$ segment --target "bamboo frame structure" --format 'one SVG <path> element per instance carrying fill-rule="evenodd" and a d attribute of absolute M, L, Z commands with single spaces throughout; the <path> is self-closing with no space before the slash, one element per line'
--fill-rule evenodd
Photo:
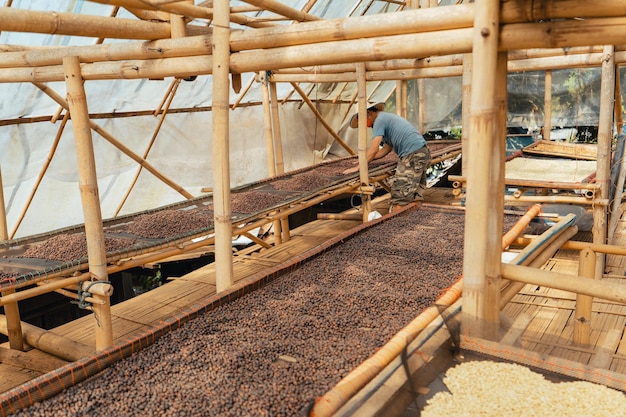
<path fill-rule="evenodd" d="M 85 230 L 89 263 L 89 273 L 95 281 L 108 281 L 106 253 L 98 188 L 97 177 L 87 102 L 80 70 L 80 62 L 78 57 L 65 57 L 64 64 L 67 81 L 67 106 L 71 115 L 76 145 L 80 183 L 81 198 L 85 222 Z M 100 351 L 112 345 L 113 341 L 111 318 L 108 297 L 106 297 L 106 303 L 101 309 L 94 306 L 96 345 L 96 350 Z"/>
<path fill-rule="evenodd" d="M 233 274 L 231 240 L 232 230 L 230 191 L 229 136 L 229 58 L 230 50 L 229 45 L 230 29 L 229 2 L 225 0 L 218 0 L 214 2 L 215 8 L 214 18 L 215 22 L 213 53 L 214 59 L 212 63 L 213 67 L 213 143 L 212 160 L 214 165 L 213 174 L 214 217 L 216 269 L 216 289 L 217 293 L 229 289 L 233 284 Z"/>
<path fill-rule="evenodd" d="M 612 132 L 614 109 L 613 111 L 615 87 L 615 71 L 614 46 L 606 45 L 603 51 L 603 59 L 601 75 L 600 109 L 599 111 L 598 134 L 596 182 L 600 184 L 600 199 L 609 199 L 610 189 L 610 159 L 612 143 Z M 608 214 L 606 207 L 594 207 L 593 214 L 594 223 L 593 228 L 593 243 L 606 243 Z M 605 267 L 605 258 L 603 254 L 597 254 L 596 265 L 596 277 L 601 278 Z"/>
<path fill-rule="evenodd" d="M 475 335 L 489 339 L 496 337 L 499 326 L 499 310 L 500 278 L 499 265 L 494 258 L 500 259 L 501 246 L 494 238 L 502 235 L 498 222 L 494 217 L 483 215 L 492 212 L 501 212 L 504 204 L 493 196 L 493 190 L 503 190 L 503 179 L 496 159 L 502 146 L 497 144 L 497 129 L 499 112 L 496 107 L 496 89 L 493 81 L 498 75 L 498 53 L 499 1 L 491 0 L 483 3 L 480 14 L 475 15 L 475 26 L 473 36 L 473 54 L 472 91 L 480 91 L 480 94 L 471 94 L 471 102 L 469 156 L 472 169 L 468 171 L 467 186 L 467 202 L 464 253 L 473 253 L 472 257 L 464 257 L 463 273 L 464 277 L 463 291 L 465 300 L 463 309 L 462 332 L 470 336 Z M 498 210 L 490 204 L 502 205 Z M 480 63 L 480 68 L 475 67 Z"/>
<path fill-rule="evenodd" d="M 544 104 L 544 119 L 542 131 L 542 138 L 545 140 L 550 140 L 552 124 L 551 117 L 552 119 L 552 69 L 550 69 L 545 71 Z"/>
<path fill-rule="evenodd" d="M 125 154 L 173 189 L 178 192 L 186 198 L 193 198 L 193 195 L 188 192 L 182 187 L 160 172 L 143 158 L 138 155 L 111 134 L 94 122 L 89 119 L 89 127 Z M 48 86 L 40 83 L 35 83 L 36 86 L 51 98 L 67 110 L 69 110 L 69 103 Z"/>
<path fill-rule="evenodd" d="M 9 235 L 8 238 L 12 239 L 17 232 L 23 220 L 43 178 L 54 156 L 63 132 L 69 118 L 69 112 L 66 112 L 59 127 L 53 143 L 47 157 L 46 161 L 42 167 L 29 196 L 18 218 L 13 227 L 13 229 Z"/>
<path fill-rule="evenodd" d="M 367 143 L 367 88 L 365 78 L 366 73 L 364 63 L 356 63 L 357 80 L 358 108 L 358 162 L 359 178 L 361 187 L 368 186 L 369 184 L 367 153 L 368 148 Z M 363 222 L 366 222 L 371 211 L 371 193 L 365 193 L 362 202 L 362 216 Z"/>
<path fill-rule="evenodd" d="M 20 350 L 20 351 L 24 349 L 24 344 L 18 304 L 15 301 L 4 306 L 6 321 L 7 334 L 9 339 L 9 346 L 11 349 Z M 0 240 L 7 240 L 9 237 L 8 232 L 3 185 L 1 167 L 0 168 Z M 16 291 L 10 289 L 0 292 L 1 297 L 12 294 Z"/>
<path fill-rule="evenodd" d="M 555 7 L 540 8 L 521 0 L 500 3 L 493 0 L 449 8 L 401 12 L 381 22 L 376 15 L 322 22 L 306 12 L 296 11 L 272 0 L 248 1 L 261 9 L 270 10 L 297 21 L 311 21 L 291 28 L 241 16 L 223 0 L 216 0 L 215 9 L 179 2 L 172 3 L 119 0 L 102 3 L 134 8 L 147 15 L 169 16 L 169 23 L 154 23 L 152 37 L 158 32 L 159 40 L 118 45 L 105 45 L 11 52 L 0 64 L 0 81 L 58 81 L 66 79 L 67 71 L 63 56 L 80 56 L 80 65 L 73 64 L 73 70 L 86 80 L 162 77 L 212 74 L 215 81 L 213 85 L 213 145 L 217 275 L 218 292 L 232 286 L 231 238 L 233 231 L 229 184 L 228 75 L 252 71 L 261 72 L 277 68 L 270 81 L 290 82 L 327 130 L 345 149 L 354 154 L 326 122 L 297 82 L 357 82 L 360 120 L 365 120 L 366 81 L 397 80 L 398 112 L 406 113 L 406 79 L 463 76 L 464 116 L 464 177 L 468 178 L 469 194 L 465 252 L 475 255 L 464 266 L 467 304 L 464 309 L 464 330 L 471 336 L 490 338 L 498 327 L 499 283 L 500 272 L 518 273 L 501 267 L 499 260 L 500 248 L 495 238 L 502 229 L 501 218 L 486 219 L 484 214 L 502 209 L 503 161 L 506 106 L 506 72 L 532 69 L 611 65 L 626 59 L 626 54 L 609 53 L 614 61 L 605 63 L 608 49 L 601 53 L 595 50 L 575 54 L 562 51 L 543 56 L 522 53 L 529 48 L 581 46 L 607 37 L 626 44 L 626 21 L 623 17 L 623 2 L 610 0 L 599 9 L 579 0 L 556 0 L 542 2 Z M 284 170 L 275 83 L 262 85 L 268 164 L 281 174 Z M 289 239 L 287 216 L 299 207 L 276 211 L 272 216 L 276 225 L 281 224 L 276 243 Z M 369 180 L 362 156 L 366 148 L 365 129 L 359 125 L 360 188 L 368 187 Z M 151 143 L 142 158 L 138 157 L 139 169 L 150 167 L 145 160 L 176 92 L 167 92 L 167 101 Z M 215 19 L 215 30 L 202 28 L 184 25 L 188 16 Z M 113 25 L 113 20 L 103 20 L 92 32 L 107 36 Z M 231 21 L 259 28 L 249 33 L 229 30 Z M 604 191 L 590 204 L 595 204 L 599 213 L 605 212 L 607 195 Z M 94 307 L 104 306 L 98 315 L 106 315 L 109 289 L 104 288 L 99 292 L 105 298 Z M 559 22 L 558 18 L 586 16 L 585 22 Z M 321 70 L 308 74 L 293 67 L 313 65 Z M 59 19 L 60 33 L 71 30 L 71 24 Z M 369 209 L 369 195 L 365 193 L 363 222 Z M 148 35 L 145 28 L 131 33 L 138 39 Z M 18 297 L 3 294 L 2 301 L 5 305 Z M 239 232 L 254 240 L 247 226 Z M 603 103 L 607 104 L 604 85 L 610 79 L 603 77 Z M 576 342 L 585 343 L 582 329 Z M 599 155 L 599 163 L 605 163 L 608 155 Z M 101 236 L 90 236 L 87 241 L 96 242 Z M 596 189 L 592 184 L 585 184 L 583 189 Z M 471 86 L 482 94 L 471 95 Z M 429 55 L 447 55 L 438 60 Z M 534 19 L 546 19 L 545 23 L 535 23 Z M 240 99 L 252 85 L 252 79 Z M 599 29 L 589 34 L 590 27 Z M 603 121 L 603 130 L 610 124 Z M 101 347 L 108 342 L 96 342 Z"/>
<path fill-rule="evenodd" d="M 588 295 L 577 294 L 576 299 L 575 318 L 573 339 L 574 343 L 581 345 L 585 345 L 589 343 L 591 330 L 591 321 L 593 298 Z M 596 267 L 596 254 L 588 247 L 581 250 L 579 257 L 579 269 L 578 276 L 594 279 Z"/>

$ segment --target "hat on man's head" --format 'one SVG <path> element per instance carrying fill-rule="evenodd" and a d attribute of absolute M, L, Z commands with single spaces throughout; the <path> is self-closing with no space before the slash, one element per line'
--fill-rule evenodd
<path fill-rule="evenodd" d="M 385 103 L 377 103 L 367 108 L 367 111 L 377 112 L 379 111 L 383 111 L 385 106 Z M 357 113 L 352 116 L 352 117 L 349 124 L 351 128 L 357 128 L 358 126 L 358 113 Z"/>

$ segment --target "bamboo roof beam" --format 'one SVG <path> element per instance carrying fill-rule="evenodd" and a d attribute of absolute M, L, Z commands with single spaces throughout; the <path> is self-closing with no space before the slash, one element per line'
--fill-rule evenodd
<path fill-rule="evenodd" d="M 144 159 L 137 155 L 130 149 L 97 124 L 90 120 L 89 122 L 90 128 L 97 132 L 101 136 L 114 146 L 154 175 L 156 177 L 186 198 L 193 198 L 193 195 L 191 194 L 182 187 L 174 182 L 155 168 Z M 68 102 L 62 97 L 46 85 L 39 83 L 34 84 L 47 95 L 67 110 L 69 110 Z"/>
<path fill-rule="evenodd" d="M 304 100 L 316 117 L 332 137 L 351 155 L 356 155 L 356 152 L 346 143 L 343 140 L 332 128 L 324 119 L 315 106 L 309 98 L 307 94 L 295 83 L 291 83 L 292 86 Z"/>
<path fill-rule="evenodd" d="M 97 3 L 113 5 L 132 9 L 159 10 L 192 18 L 209 19 L 213 19 L 214 12 L 212 8 L 197 6 L 180 2 L 169 4 L 164 4 L 160 5 L 142 0 L 90 0 Z M 266 27 L 271 27 L 275 25 L 254 18 L 251 18 L 241 14 L 234 13 L 230 15 L 230 21 L 240 25 L 259 28 Z"/>
<path fill-rule="evenodd" d="M 170 24 L 163 22 L 150 22 L 131 19 L 97 16 L 90 16 L 67 13 L 38 11 L 0 7 L 0 21 L 2 21 L 2 30 L 10 32 L 25 32 L 92 37 L 98 38 L 102 37 L 120 39 L 148 40 L 170 38 Z"/>
<path fill-rule="evenodd" d="M 306 12 L 293 8 L 274 0 L 243 0 L 247 3 L 260 8 L 270 11 L 298 22 L 320 20 L 320 18 L 307 12 Z"/>
<path fill-rule="evenodd" d="M 454 6 L 445 6 L 429 9 L 412 10 L 386 14 L 384 19 L 377 15 L 309 22 L 297 25 L 281 25 L 275 28 L 259 29 L 252 31 L 232 31 L 230 42 L 232 52 L 297 45 L 383 36 L 389 35 L 412 34 L 417 30 L 421 32 L 438 31 L 450 29 L 470 28 L 473 21 L 473 3 Z M 89 62 L 146 58 L 157 58 L 211 54 L 211 36 L 195 37 L 194 26 L 188 26 L 188 37 L 183 40 L 169 39 L 156 40 L 150 43 L 131 43 L 80 47 L 76 46 L 23 52 L 5 53 L 0 63 L 0 67 L 38 66 L 43 65 L 60 64 L 63 56 L 76 55 L 81 57 L 81 62 Z M 565 22 L 551 22 L 558 26 L 550 28 L 545 24 L 532 26 L 533 37 L 545 39 L 535 44 L 537 48 L 572 47 L 580 45 L 602 44 L 607 41 L 600 36 L 596 42 L 579 42 L 575 44 L 571 41 L 561 45 L 550 45 L 550 30 L 557 29 Z M 516 30 L 510 30 L 510 37 L 524 41 L 526 26 Z M 169 38 L 169 24 L 160 24 L 162 33 L 160 37 Z M 519 48 L 506 47 L 507 50 L 535 48 L 531 43 L 527 42 Z M 65 34 L 62 26 L 55 27 L 55 33 Z M 574 37 L 580 38 L 585 36 L 581 33 Z M 580 25 L 582 21 L 576 21 L 574 25 Z M 117 18 L 102 18 L 112 20 L 120 20 Z M 2 9 L 0 9 L 0 18 L 3 18 Z M 377 27 L 376 31 L 372 31 L 371 27 Z M 153 34 L 147 39 L 155 39 Z M 367 67 L 367 71 L 377 69 Z M 599 24 L 605 24 L 600 18 Z M 541 26 L 547 29 L 538 30 Z M 136 24 L 145 23 L 132 21 Z M 621 43 L 617 39 L 614 43 Z"/>
<path fill-rule="evenodd" d="M 43 178 L 49 167 L 56 152 L 59 143 L 70 115 L 66 112 L 58 129 L 54 140 L 46 160 L 43 165 L 27 199 L 25 204 L 13 227 L 13 230 L 9 236 L 10 240 L 14 238 L 29 208 Z"/>
<path fill-rule="evenodd" d="M 466 53 L 471 51 L 471 28 L 425 33 L 331 42 L 285 47 L 231 54 L 231 70 L 236 73 L 255 72 L 273 68 L 289 68 L 304 66 L 392 59 Z M 585 31 L 574 27 L 567 21 L 527 24 L 502 25 L 501 32 L 503 36 L 500 50 L 549 47 L 583 46 L 590 44 L 599 44 L 609 41 L 620 43 L 626 42 L 626 18 L 604 18 L 576 22 L 587 26 Z M 203 56 L 189 56 L 154 60 L 136 60 L 82 65 L 83 77 L 87 79 L 119 79 L 156 78 L 170 76 L 184 77 L 212 73 L 211 57 Z M 0 69 L 0 82 L 63 81 L 63 72 L 60 66 Z M 626 54 L 617 53 L 615 58 L 617 63 L 626 58 Z M 175 40 L 183 43 L 188 38 Z M 297 26 L 304 26 L 310 23 L 303 23 Z"/>
<path fill-rule="evenodd" d="M 500 22 L 512 22 L 539 21 L 560 18 L 580 18 L 624 15 L 624 4 L 623 0 L 603 0 L 600 7 L 595 3 L 584 0 L 548 0 L 534 1 L 530 2 L 526 0 L 514 0 L 501 3 Z"/>
<path fill-rule="evenodd" d="M 366 62 L 366 71 L 400 70 L 404 69 L 429 68 L 462 65 L 465 54 L 454 54 L 456 55 L 434 56 L 425 58 L 413 59 L 396 59 L 379 62 Z M 603 50 L 603 46 L 585 46 L 581 47 L 540 49 L 520 50 L 508 51 L 508 60 L 525 60 L 537 58 L 577 56 L 595 53 L 601 54 Z M 319 65 L 305 68 L 299 67 L 272 70 L 274 74 L 330 74 L 348 72 L 353 72 L 353 64 L 330 64 L 328 65 Z"/>

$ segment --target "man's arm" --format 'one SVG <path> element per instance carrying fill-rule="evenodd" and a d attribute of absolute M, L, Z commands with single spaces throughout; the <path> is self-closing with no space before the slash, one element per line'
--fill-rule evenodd
<path fill-rule="evenodd" d="M 368 163 L 376 159 L 382 158 L 389 153 L 393 149 L 388 144 L 384 144 L 382 148 L 380 147 L 382 140 L 382 136 L 377 136 L 373 138 L 371 143 L 366 153 L 366 159 Z M 358 171 L 359 167 L 357 166 L 344 170 L 343 173 L 346 174 L 356 172 Z"/>

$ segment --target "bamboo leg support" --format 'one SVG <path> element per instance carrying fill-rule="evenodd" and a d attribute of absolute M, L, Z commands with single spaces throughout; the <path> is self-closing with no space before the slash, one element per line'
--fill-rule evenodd
<path fill-rule="evenodd" d="M 576 298 L 575 317 L 573 339 L 574 343 L 581 345 L 586 345 L 590 343 L 591 321 L 591 315 L 592 311 L 593 297 L 588 295 L 577 294 Z M 579 272 L 579 276 L 593 279 L 595 274 L 596 260 L 596 253 L 588 247 L 580 251 Z"/>
<path fill-rule="evenodd" d="M 108 283 L 102 283 L 98 282 L 89 286 L 89 291 L 96 302 L 92 304 L 92 309 L 94 313 L 96 322 L 95 334 L 96 336 L 96 350 L 99 351 L 103 350 L 113 344 L 112 325 L 110 303 L 110 297 L 113 293 L 113 286 Z"/>

